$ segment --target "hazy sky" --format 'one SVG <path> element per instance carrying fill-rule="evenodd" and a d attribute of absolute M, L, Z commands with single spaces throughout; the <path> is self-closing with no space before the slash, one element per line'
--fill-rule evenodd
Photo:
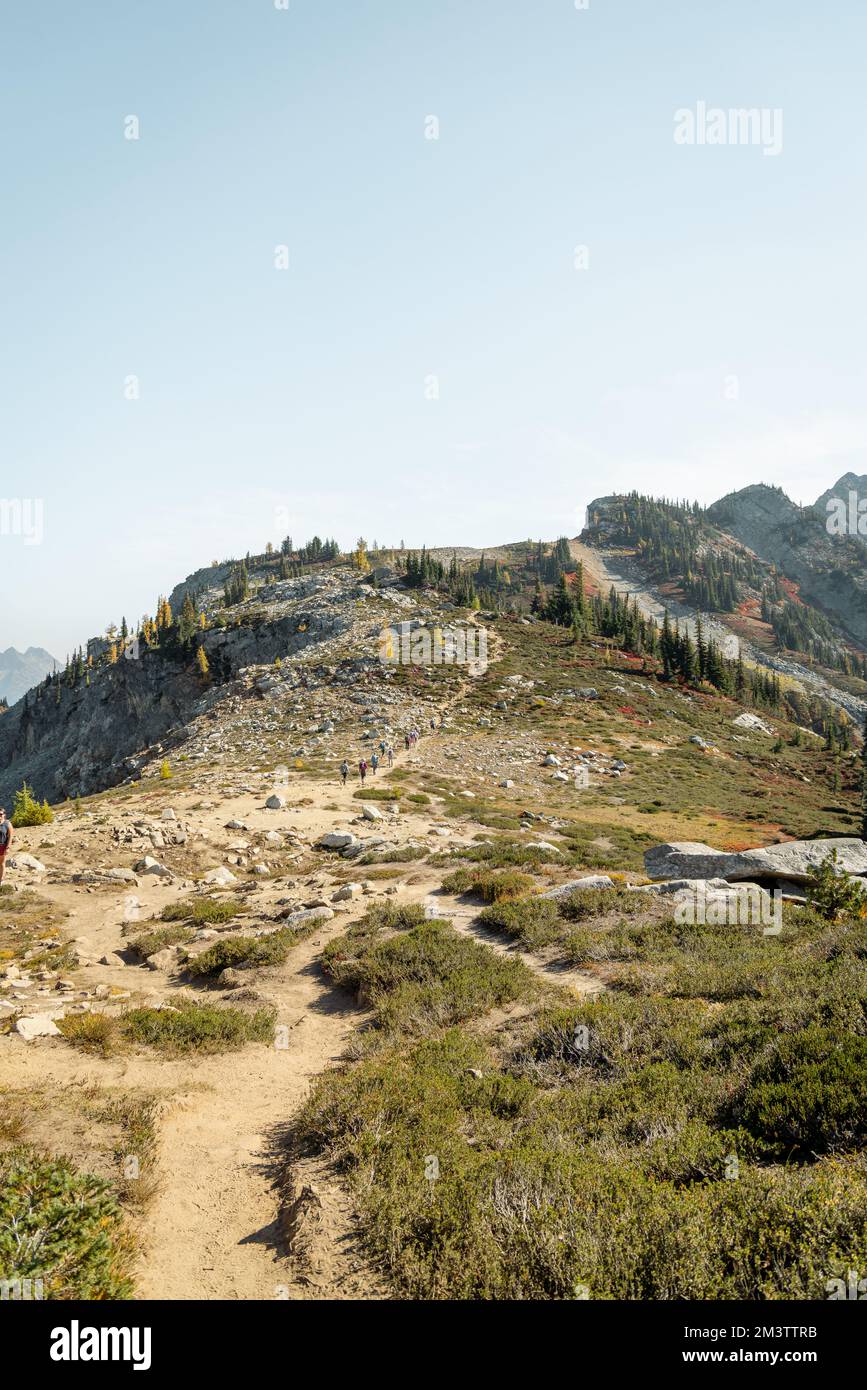
<path fill-rule="evenodd" d="M 292 534 L 297 542 L 316 532 L 385 543 L 478 544 L 579 531 L 591 497 L 628 488 L 708 500 L 753 481 L 780 483 L 798 500 L 813 500 L 840 472 L 867 468 L 864 256 L 867 9 L 862 0 L 725 0 L 591 0 L 584 11 L 571 0 L 288 0 L 156 0 L 31 4 L 7 0 L 0 12 L 0 173 L 2 177 L 2 500 L 39 499 L 45 511 L 42 544 L 28 545 L 7 504 L 0 544 L 5 576 L 0 644 L 65 651 L 123 615 L 133 622 L 191 569 Z M 675 113 L 699 105 L 782 112 L 782 144 L 677 144 Z"/>

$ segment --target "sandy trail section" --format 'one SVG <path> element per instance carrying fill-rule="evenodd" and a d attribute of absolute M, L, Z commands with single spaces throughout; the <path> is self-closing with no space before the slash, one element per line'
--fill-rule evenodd
<path fill-rule="evenodd" d="M 299 944 L 281 967 L 260 974 L 258 982 L 277 1007 L 280 1046 L 247 1045 L 243 1050 L 194 1058 L 168 1059 L 144 1052 L 105 1059 L 84 1057 L 59 1040 L 44 1040 L 37 1047 L 12 1038 L 0 1052 L 0 1084 L 25 1090 L 46 1085 L 115 1087 L 152 1093 L 159 1097 L 157 1191 L 138 1228 L 141 1250 L 136 1273 L 137 1295 L 143 1299 L 269 1299 L 307 1297 L 307 1280 L 287 1254 L 285 1234 L 280 1227 L 281 1195 L 276 1187 L 286 1126 L 306 1097 L 313 1078 L 338 1062 L 364 1016 L 345 992 L 332 987 L 316 962 L 324 942 L 346 928 L 339 919 Z M 336 1247 L 330 1269 L 337 1297 L 377 1296 L 375 1286 L 366 1288 L 363 1262 L 356 1258 L 344 1232 L 323 1230 L 323 1242 L 333 1238 Z"/>

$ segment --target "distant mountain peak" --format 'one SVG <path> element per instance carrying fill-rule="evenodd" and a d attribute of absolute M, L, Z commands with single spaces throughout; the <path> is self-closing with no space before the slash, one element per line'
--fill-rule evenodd
<path fill-rule="evenodd" d="M 847 472 L 819 497 L 814 505 L 816 510 L 824 515 L 827 511 L 827 504 L 833 497 L 848 502 L 850 492 L 856 493 L 859 499 L 867 498 L 867 475 L 858 475 L 852 472 Z"/>
<path fill-rule="evenodd" d="M 12 706 L 30 689 L 44 679 L 46 675 L 59 668 L 60 664 L 46 649 L 29 646 L 23 654 L 12 646 L 0 653 L 0 694 Z"/>

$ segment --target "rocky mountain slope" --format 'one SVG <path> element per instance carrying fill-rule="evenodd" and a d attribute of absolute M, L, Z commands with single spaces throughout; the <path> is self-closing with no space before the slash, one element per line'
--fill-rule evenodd
<path fill-rule="evenodd" d="M 760 718 L 732 697 L 656 678 L 640 657 L 516 611 L 488 617 L 491 662 L 485 671 L 384 666 L 368 647 L 384 620 L 424 621 L 444 611 L 432 592 L 377 591 L 337 566 L 262 623 L 264 642 L 277 642 L 274 623 L 296 620 L 281 660 L 236 667 L 219 687 L 197 689 L 186 662 L 174 673 L 171 695 L 185 724 L 142 754 L 137 778 L 56 810 L 53 823 L 20 829 L 0 901 L 0 1157 L 22 1142 L 99 1178 L 116 1205 L 102 1211 L 104 1242 L 118 1246 L 116 1287 L 146 1299 L 572 1298 L 578 1281 L 598 1297 L 819 1297 L 832 1258 L 858 1268 L 866 1198 L 854 1162 L 835 1185 L 837 1150 L 825 1165 L 821 1142 L 853 1146 L 852 1130 L 804 1133 L 797 1165 L 746 1106 L 731 1120 L 729 1109 L 780 1036 L 796 1040 L 830 1017 L 832 1055 L 851 1042 L 865 970 L 857 928 L 833 927 L 801 905 L 806 868 L 839 845 L 858 875 L 867 865 L 859 840 L 859 751 L 827 755 L 822 740 L 775 713 Z M 679 926 L 674 915 L 694 902 L 738 913 L 752 882 L 787 884 L 782 934 L 766 933 L 762 919 Z M 83 705 L 159 699 L 159 682 L 131 661 L 76 692 Z M 645 1193 L 690 1257 L 654 1261 Z M 356 763 L 384 741 L 396 754 L 361 786 Z M 85 1251 L 64 1264 L 67 1296 L 80 1291 Z M 744 1146 L 739 1184 L 723 1168 L 734 1142 Z M 545 1197 L 528 1235 L 527 1188 Z M 731 1229 L 746 1257 L 731 1274 Z M 245 662 L 251 634 L 231 628 Z M 440 1176 L 426 1177 L 428 1156 L 440 1155 Z M 347 786 L 338 773 L 344 756 L 354 768 Z M 735 1123 L 756 1131 L 748 1150 Z M 795 1235 L 785 1212 L 804 1212 Z"/>
<path fill-rule="evenodd" d="M 760 558 L 777 566 L 783 575 L 797 583 L 801 599 L 817 606 L 822 612 L 832 616 L 861 647 L 867 645 L 867 575 L 864 568 L 863 544 L 857 535 L 830 535 L 827 528 L 828 515 L 824 503 L 829 495 L 846 496 L 848 492 L 847 478 L 843 478 L 811 508 L 799 508 L 779 489 L 759 484 L 725 496 L 707 510 L 707 519 L 755 552 Z"/>
<path fill-rule="evenodd" d="M 226 610 L 222 603 L 224 575 L 205 570 L 174 592 L 179 607 L 187 591 L 196 591 L 200 613 L 210 625 L 197 631 L 195 648 L 154 648 L 132 642 L 123 656 L 86 668 L 83 675 L 31 693 L 0 721 L 0 795 L 8 801 L 25 779 L 40 797 L 53 802 L 82 795 L 139 776 L 145 759 L 181 753 L 202 727 L 212 735 L 202 745 L 213 752 L 219 742 L 217 729 L 234 726 L 234 715 L 258 705 L 258 722 L 282 728 L 292 746 L 303 741 L 293 737 L 292 703 L 299 690 L 314 685 L 332 688 L 331 706 L 353 698 L 365 672 L 381 669 L 379 643 L 381 630 L 396 623 L 419 625 L 434 615 L 430 596 L 408 594 L 389 587 L 375 588 L 346 563 L 310 575 L 258 584 L 251 596 Z M 195 658 L 199 646 L 205 654 L 207 673 L 200 671 Z"/>
<path fill-rule="evenodd" d="M 797 508 L 781 490 L 759 485 L 729 496 L 702 512 L 666 503 L 650 503 L 635 496 L 598 498 L 588 506 L 588 523 L 574 552 L 601 586 L 611 585 L 660 622 L 666 612 L 695 638 L 698 624 L 725 650 L 739 651 L 747 663 L 780 673 L 811 697 L 823 698 L 860 722 L 867 707 L 865 652 L 867 648 L 867 582 L 858 542 L 830 536 L 816 511 Z"/>

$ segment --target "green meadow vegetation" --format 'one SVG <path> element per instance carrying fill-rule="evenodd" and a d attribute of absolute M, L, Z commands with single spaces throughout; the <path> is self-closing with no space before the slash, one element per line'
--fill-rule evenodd
<path fill-rule="evenodd" d="M 58 1024 L 61 1033 L 69 1043 L 85 1051 L 108 1057 L 124 1051 L 135 1045 L 149 1046 L 169 1054 L 190 1053 L 214 1053 L 238 1048 L 249 1042 L 271 1042 L 274 1035 L 275 1011 L 269 1007 L 250 1011 L 227 1006 L 179 1000 L 169 1008 L 142 1007 L 129 1009 L 118 1015 L 92 1012 L 65 1016 Z"/>
<path fill-rule="evenodd" d="M 789 908 L 779 938 L 750 927 L 679 926 L 667 912 L 648 913 L 646 899 L 608 890 L 558 902 L 530 897 L 491 904 L 482 918 L 531 949 L 556 941 L 591 969 L 601 961 L 610 989 L 585 1001 L 567 1000 L 533 978 L 519 960 L 503 958 L 441 924 L 370 913 L 325 950 L 327 970 L 371 1007 L 373 1021 L 357 1059 L 317 1079 L 296 1131 L 299 1148 L 330 1154 L 353 1187 L 369 1249 L 405 1296 L 438 1299 L 823 1299 L 826 1281 L 867 1264 L 867 1163 L 861 1150 L 867 1124 L 867 922 L 847 914 L 832 922 L 814 908 Z"/>

